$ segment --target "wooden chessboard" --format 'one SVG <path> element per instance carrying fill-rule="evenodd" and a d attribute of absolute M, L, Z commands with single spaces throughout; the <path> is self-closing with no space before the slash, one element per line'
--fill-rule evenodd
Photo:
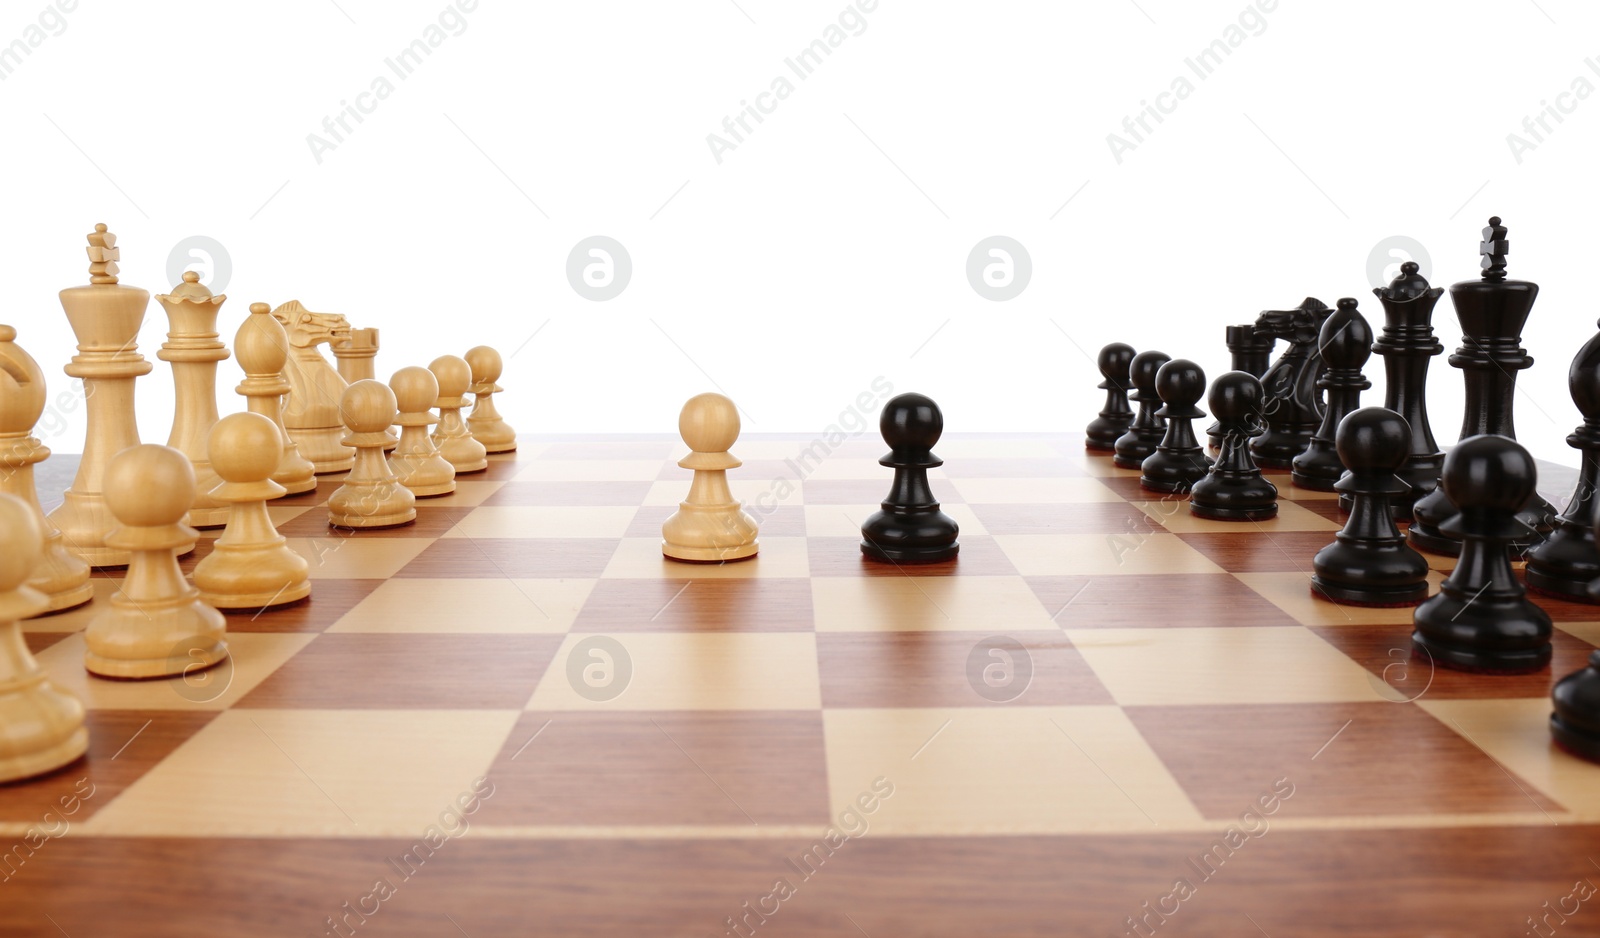
<path fill-rule="evenodd" d="M 728 935 L 842 935 L 1521 935 L 1550 908 L 1572 909 L 1576 882 L 1600 880 L 1600 769 L 1552 748 L 1546 727 L 1549 687 L 1600 645 L 1600 608 L 1545 600 L 1558 625 L 1552 670 L 1518 678 L 1458 674 L 1409 658 L 1409 609 L 1353 609 L 1311 599 L 1309 560 L 1339 526 L 1335 499 L 1287 484 L 1279 518 L 1259 525 L 1200 521 L 1068 437 L 947 437 L 933 486 L 962 528 L 959 561 L 920 569 L 867 564 L 857 550 L 857 525 L 888 489 L 878 441 L 865 434 L 832 448 L 803 439 L 742 439 L 733 490 L 763 516 L 760 558 L 728 566 L 671 564 L 660 557 L 658 528 L 687 489 L 675 439 L 530 440 L 445 498 L 421 502 L 415 526 L 356 534 L 329 532 L 322 507 L 337 480 L 271 510 L 313 565 L 314 595 L 305 605 L 229 617 L 231 662 L 187 681 L 112 682 L 88 678 L 81 664 L 88 608 L 26 623 L 26 640 L 55 680 L 87 702 L 93 747 L 85 762 L 0 792 L 0 935 L 428 935 Z M 1560 933 L 1600 934 L 1600 907 L 1579 906 Z"/>

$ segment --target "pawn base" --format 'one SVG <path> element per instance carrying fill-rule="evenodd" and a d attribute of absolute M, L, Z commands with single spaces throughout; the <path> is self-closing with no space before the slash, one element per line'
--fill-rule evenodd
<path fill-rule="evenodd" d="M 1363 588 L 1342 586 L 1328 582 L 1315 575 L 1311 579 L 1310 592 L 1314 598 L 1344 605 L 1378 608 L 1391 608 L 1415 606 L 1428 598 L 1429 588 L 1427 583 L 1389 588 L 1375 587 Z"/>
<path fill-rule="evenodd" d="M 665 558 L 682 562 L 710 564 L 741 561 L 755 558 L 759 550 L 759 542 L 726 547 L 706 548 L 673 544 L 662 541 L 662 551 Z"/>
<path fill-rule="evenodd" d="M 863 540 L 860 546 L 864 557 L 870 560 L 904 565 L 937 563 L 955 559 L 959 551 L 959 542 L 945 546 L 920 548 L 916 547 L 886 548 Z"/>
<path fill-rule="evenodd" d="M 415 507 L 405 511 L 380 514 L 340 514 L 330 511 L 328 524 L 332 527 L 355 530 L 372 530 L 402 527 L 414 523 L 416 519 Z"/>
<path fill-rule="evenodd" d="M 1339 480 L 1339 476 L 1333 476 L 1326 474 L 1319 474 L 1307 473 L 1296 469 L 1291 472 L 1291 480 L 1294 485 L 1308 490 L 1326 492 L 1336 491 L 1335 485 Z"/>
<path fill-rule="evenodd" d="M 1536 572 L 1524 570 L 1525 584 L 1530 592 L 1565 600 L 1589 604 L 1600 604 L 1600 596 L 1590 593 L 1590 581 L 1572 581 L 1541 575 Z"/>
<path fill-rule="evenodd" d="M 94 590 L 92 582 L 85 582 L 77 587 L 57 593 L 46 594 L 50 605 L 38 616 L 44 616 L 77 608 L 91 601 L 94 595 Z"/>
<path fill-rule="evenodd" d="M 1539 671 L 1548 666 L 1552 655 L 1552 649 L 1548 641 L 1540 648 L 1496 652 L 1443 644 L 1416 631 L 1412 635 L 1413 648 L 1424 653 L 1432 660 L 1450 669 L 1473 673 L 1496 674 L 1521 674 Z"/>
<path fill-rule="evenodd" d="M 271 500 L 315 491 L 317 487 L 317 481 L 314 475 L 312 477 L 288 481 L 277 478 L 272 479 L 284 488 L 285 492 Z"/>
<path fill-rule="evenodd" d="M 1425 522 L 1418 519 L 1413 521 L 1406 533 L 1408 543 L 1416 549 L 1442 556 L 1459 556 L 1461 552 L 1461 542 L 1435 530 Z"/>
<path fill-rule="evenodd" d="M 1211 520 L 1232 521 L 1262 521 L 1277 517 L 1279 507 L 1275 504 L 1266 507 L 1246 508 L 1237 508 L 1219 507 L 1193 501 L 1192 497 L 1188 508 L 1194 516 Z"/>
<path fill-rule="evenodd" d="M 250 594 L 213 593 L 204 589 L 200 590 L 200 599 L 207 604 L 221 610 L 259 610 L 274 609 L 296 603 L 309 597 L 311 590 L 310 581 L 303 581 L 297 585 L 275 591 Z"/>
<path fill-rule="evenodd" d="M 80 726 L 69 738 L 44 750 L 6 759 L 0 759 L 0 783 L 7 783 L 46 774 L 70 764 L 82 757 L 88 749 L 88 734 L 86 729 Z"/>
<path fill-rule="evenodd" d="M 342 426 L 329 427 L 288 427 L 288 434 L 298 448 L 301 456 L 312 463 L 314 474 L 321 475 L 348 471 L 353 467 L 354 455 L 350 448 L 343 445 L 345 430 Z"/>
<path fill-rule="evenodd" d="M 1558 716 L 1552 714 L 1549 725 L 1553 740 L 1559 747 L 1580 758 L 1593 762 L 1600 763 L 1600 737 L 1585 733 L 1564 723 Z"/>

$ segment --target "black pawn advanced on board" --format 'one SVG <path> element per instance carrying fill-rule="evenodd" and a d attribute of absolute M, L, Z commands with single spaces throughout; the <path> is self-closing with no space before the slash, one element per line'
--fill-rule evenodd
<path fill-rule="evenodd" d="M 1086 429 L 1085 447 L 1092 450 L 1112 451 L 1118 438 L 1128 431 L 1134 415 L 1129 405 L 1128 393 L 1133 387 L 1130 378 L 1130 366 L 1136 353 L 1132 346 L 1120 342 L 1105 345 L 1099 353 L 1097 365 L 1104 379 L 1098 386 L 1107 392 L 1104 406 Z"/>
<path fill-rule="evenodd" d="M 1371 354 L 1373 334 L 1367 321 L 1357 308 L 1357 299 L 1344 297 L 1338 301 L 1336 311 L 1322 324 L 1318 344 L 1325 370 L 1316 384 L 1327 393 L 1322 421 L 1305 451 L 1292 459 L 1292 481 L 1301 487 L 1319 491 L 1333 491 L 1346 468 L 1337 451 L 1336 434 L 1343 419 L 1359 407 L 1360 393 L 1372 386 L 1361 372 Z"/>
<path fill-rule="evenodd" d="M 1554 740 L 1561 748 L 1590 761 L 1600 762 L 1600 649 L 1591 652 L 1587 666 L 1566 676 L 1556 683 L 1552 691 L 1554 709 L 1550 719 L 1550 729 Z"/>
<path fill-rule="evenodd" d="M 1252 433 L 1260 427 L 1264 391 L 1258 378 L 1245 371 L 1230 371 L 1220 376 L 1212 383 L 1207 400 L 1222 432 L 1218 457 L 1206 476 L 1193 484 L 1190 494 L 1190 513 L 1201 518 L 1231 521 L 1256 521 L 1272 518 L 1278 514 L 1277 486 L 1263 477 L 1250 456 L 1248 446 Z"/>
<path fill-rule="evenodd" d="M 1349 471 L 1335 486 L 1352 498 L 1352 514 L 1334 540 L 1313 557 L 1312 596 L 1347 604 L 1370 606 L 1414 605 L 1428 597 L 1428 561 L 1408 545 L 1393 519 L 1390 499 L 1407 497 L 1411 485 L 1396 474 L 1408 456 L 1411 432 L 1402 416 L 1385 408 L 1369 407 L 1352 412 L 1339 425 L 1335 434 L 1338 454 Z"/>
<path fill-rule="evenodd" d="M 1231 355 L 1231 370 L 1246 372 L 1260 380 L 1269 366 L 1271 353 L 1276 340 L 1271 336 L 1258 334 L 1253 324 L 1225 326 L 1225 344 Z M 1209 427 L 1207 432 L 1210 448 L 1220 450 L 1223 440 L 1223 433 L 1220 422 Z"/>
<path fill-rule="evenodd" d="M 1251 441 L 1251 452 L 1258 465 L 1267 468 L 1291 469 L 1293 457 L 1304 451 L 1321 421 L 1323 403 L 1317 382 L 1322 370 L 1321 356 L 1317 346 L 1322 323 L 1333 312 L 1317 298 L 1307 297 L 1295 309 L 1262 311 L 1254 328 L 1263 335 L 1286 340 L 1289 345 L 1262 378 L 1267 397 L 1265 431 Z"/>
<path fill-rule="evenodd" d="M 1529 600 L 1511 568 L 1511 544 L 1531 533 L 1517 515 L 1536 487 L 1536 464 L 1527 450 L 1510 438 L 1482 434 L 1459 442 L 1445 458 L 1440 486 L 1458 511 L 1442 525 L 1445 532 L 1462 540 L 1461 558 L 1437 594 L 1415 609 L 1413 645 L 1440 664 L 1458 670 L 1498 673 L 1524 673 L 1545 667 L 1551 658 L 1551 616 Z"/>
<path fill-rule="evenodd" d="M 1448 359 L 1449 364 L 1463 371 L 1465 401 L 1461 440 L 1480 435 L 1497 435 L 1516 440 L 1513 418 L 1516 373 L 1533 365 L 1534 360 L 1520 345 L 1522 331 L 1540 289 L 1534 282 L 1506 279 L 1506 264 L 1510 246 L 1507 231 L 1499 217 L 1491 217 L 1480 242 L 1482 278 L 1455 283 L 1448 290 L 1464 335 L 1462 344 Z M 1440 486 L 1415 503 L 1408 539 L 1419 549 L 1445 555 L 1457 555 L 1461 545 L 1442 525 L 1455 513 L 1455 507 Z M 1553 530 L 1556 510 L 1534 490 L 1517 515 L 1530 530 L 1513 542 L 1514 553 L 1522 556 Z"/>
<path fill-rule="evenodd" d="M 1189 491 L 1193 484 L 1206 476 L 1211 466 L 1211 460 L 1197 442 L 1191 420 L 1207 416 L 1196 405 L 1206 391 L 1206 377 L 1198 364 L 1184 359 L 1174 359 L 1161 366 L 1156 377 L 1156 389 L 1163 403 L 1157 414 L 1166 421 L 1165 434 L 1154 452 L 1141 463 L 1140 486 L 1155 491 L 1173 493 Z"/>
<path fill-rule="evenodd" d="M 1555 528 L 1547 540 L 1529 551 L 1524 581 L 1532 589 L 1586 602 L 1600 601 L 1591 596 L 1590 586 L 1600 575 L 1600 552 L 1597 548 L 1595 528 L 1596 485 L 1600 483 L 1600 333 L 1580 348 L 1569 369 L 1569 391 L 1583 418 L 1583 422 L 1567 439 L 1568 444 L 1582 452 L 1580 475 L 1567 507 L 1555 521 Z"/>
<path fill-rule="evenodd" d="M 1128 469 L 1139 469 L 1144 459 L 1153 453 L 1165 435 L 1165 423 L 1157 414 L 1161 401 L 1156 386 L 1156 376 L 1160 368 L 1171 359 L 1165 353 L 1151 350 L 1136 354 L 1130 365 L 1130 380 L 1135 388 L 1133 399 L 1139 403 L 1138 411 L 1127 432 L 1115 441 L 1113 462 L 1117 467 Z"/>
<path fill-rule="evenodd" d="M 891 451 L 878 462 L 895 470 L 890 493 L 881 504 L 881 510 L 869 516 L 863 524 L 861 550 L 867 559 L 902 564 L 931 563 L 953 559 L 959 551 L 957 522 L 941 511 L 929 484 L 928 469 L 944 464 L 931 450 L 943 433 L 943 415 L 935 401 L 919 393 L 902 393 L 885 403 L 880 419 L 880 430 Z"/>
<path fill-rule="evenodd" d="M 1409 456 L 1398 474 L 1413 487 L 1410 494 L 1391 501 L 1396 520 L 1411 520 L 1413 503 L 1435 489 L 1444 458 L 1431 431 L 1426 403 L 1426 381 L 1431 358 L 1444 351 L 1432 328 L 1433 309 L 1445 289 L 1430 286 L 1414 260 L 1402 263 L 1399 275 L 1386 287 L 1373 289 L 1384 309 L 1385 325 L 1372 350 L 1383 358 L 1386 377 L 1384 406 L 1402 415 L 1411 430 Z"/>

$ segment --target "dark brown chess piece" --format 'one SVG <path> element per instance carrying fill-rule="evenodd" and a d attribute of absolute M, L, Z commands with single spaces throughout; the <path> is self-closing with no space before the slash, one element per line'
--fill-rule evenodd
<path fill-rule="evenodd" d="M 1264 410 L 1266 430 L 1251 441 L 1251 453 L 1259 467 L 1291 469 L 1293 457 L 1305 450 L 1321 422 L 1323 404 L 1317 382 L 1323 368 L 1317 344 L 1322 324 L 1332 311 L 1318 299 L 1308 297 L 1295 309 L 1262 311 L 1254 328 L 1262 335 L 1287 340 L 1288 346 L 1262 378 L 1266 399 Z"/>
<path fill-rule="evenodd" d="M 1385 325 L 1372 350 L 1384 359 L 1386 379 L 1384 407 L 1402 415 L 1411 431 L 1407 458 L 1397 474 L 1409 484 L 1412 492 L 1391 498 L 1391 507 L 1397 520 L 1411 520 L 1413 503 L 1435 489 L 1444 457 L 1436 443 L 1429 424 L 1426 401 L 1426 382 L 1431 358 L 1444 351 L 1430 324 L 1435 304 L 1444 291 L 1443 287 L 1431 287 L 1415 261 L 1402 263 L 1400 273 L 1387 287 L 1374 289 L 1384 308 Z"/>
<path fill-rule="evenodd" d="M 1370 326 L 1358 310 L 1355 298 L 1343 298 L 1338 301 L 1336 311 L 1324 321 L 1319 334 L 1318 348 L 1325 367 L 1316 385 L 1327 393 L 1322 421 L 1306 449 L 1292 460 L 1292 480 L 1299 487 L 1321 491 L 1332 491 L 1346 469 L 1337 451 L 1335 436 L 1341 421 L 1358 408 L 1361 393 L 1372 385 L 1362 374 L 1362 368 L 1370 356 L 1373 338 Z"/>
<path fill-rule="evenodd" d="M 1582 452 L 1580 475 L 1566 508 L 1555 520 L 1555 528 L 1547 539 L 1529 551 L 1524 580 L 1530 589 L 1584 602 L 1600 601 L 1591 597 L 1590 586 L 1600 575 L 1600 556 L 1595 537 L 1596 484 L 1600 484 L 1600 333 L 1581 347 L 1569 368 L 1569 391 L 1584 420 L 1567 438 L 1568 444 Z"/>
<path fill-rule="evenodd" d="M 1116 466 L 1126 469 L 1140 469 L 1144 459 L 1153 453 L 1165 435 L 1165 421 L 1156 414 L 1162 404 L 1156 386 L 1156 374 L 1171 358 L 1160 351 L 1148 350 L 1135 355 L 1130 365 L 1130 380 L 1136 388 L 1132 396 L 1139 404 L 1137 413 L 1127 432 L 1117 439 L 1114 446 L 1115 454 L 1113 461 Z"/>
<path fill-rule="evenodd" d="M 1260 428 L 1260 414 L 1264 393 L 1259 380 L 1248 372 L 1232 371 L 1219 376 L 1212 384 L 1207 401 L 1222 430 L 1222 442 L 1217 459 L 1206 476 L 1193 484 L 1190 494 L 1190 510 L 1193 515 L 1214 520 L 1257 521 L 1275 517 L 1278 512 L 1276 485 L 1266 479 L 1250 457 L 1248 444 L 1253 432 Z"/>
<path fill-rule="evenodd" d="M 1128 393 L 1133 387 L 1130 378 L 1130 365 L 1136 353 L 1132 346 L 1119 342 L 1105 345 L 1099 353 L 1097 365 L 1104 380 L 1097 386 L 1107 392 L 1104 406 L 1086 429 L 1085 448 L 1101 451 L 1113 451 L 1118 438 L 1128 431 L 1134 415 L 1129 406 Z"/>

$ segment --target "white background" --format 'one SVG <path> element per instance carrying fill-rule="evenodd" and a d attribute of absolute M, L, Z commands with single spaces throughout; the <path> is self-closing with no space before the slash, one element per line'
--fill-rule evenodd
<path fill-rule="evenodd" d="M 7 287 L 3 314 L 61 390 L 72 343 L 55 291 L 87 280 L 84 233 L 103 220 L 121 237 L 123 282 L 166 292 L 168 252 L 188 235 L 214 237 L 232 257 L 221 329 L 229 341 L 251 302 L 294 299 L 382 331 L 379 374 L 486 342 L 508 355 L 502 410 L 521 432 L 671 432 L 685 397 L 718 386 L 742 405 L 746 432 L 820 432 L 880 375 L 940 400 L 950 431 L 1079 431 L 1100 404 L 1091 355 L 1114 339 L 1197 360 L 1212 376 L 1229 366 L 1222 327 L 1301 300 L 1356 295 L 1376 329 L 1382 318 L 1366 274 L 1368 254 L 1388 236 L 1405 235 L 1427 246 L 1435 285 L 1476 277 L 1479 230 L 1490 213 L 1504 216 L 1513 245 L 1510 274 L 1543 284 L 1524 342 L 1538 364 L 1520 377 L 1517 428 L 1535 454 L 1574 463 L 1562 439 L 1578 420 L 1564 383 L 1571 354 L 1594 330 L 1596 154 L 1600 99 L 1564 99 L 1573 112 L 1518 163 L 1506 138 L 1581 75 L 1600 85 L 1584 58 L 1600 55 L 1600 11 L 1572 0 L 1326 4 L 1281 0 L 1204 82 L 1183 64 L 1238 22 L 1245 0 L 960 4 L 883 0 L 804 82 L 783 64 L 837 21 L 845 0 L 538 4 L 486 0 L 403 82 L 383 64 L 437 22 L 445 1 L 310 0 L 302 3 L 82 3 L 0 83 L 7 142 L 0 271 Z M 608 303 L 582 299 L 565 278 L 566 256 L 579 239 L 601 233 L 623 243 L 635 267 L 629 287 Z M 965 280 L 966 256 L 981 237 L 1013 236 L 1032 254 L 1033 280 L 1009 302 L 983 300 Z M 719 165 L 705 139 L 781 73 L 797 88 Z M 1197 87 L 1137 148 L 1115 161 L 1105 138 L 1183 74 Z M 318 163 L 306 139 L 382 74 L 395 91 Z M 1435 433 L 1447 445 L 1460 427 L 1461 376 L 1438 357 L 1429 387 Z M 139 388 L 143 438 L 163 441 L 171 423 L 171 369 L 161 362 Z M 0 9 L 0 44 L 23 37 L 46 3 L 30 0 Z M 167 324 L 152 301 L 140 347 L 152 360 Z M 48 443 L 66 453 L 82 448 L 82 409 Z M 1461 338 L 1447 297 L 1434 320 L 1448 352 Z M 236 363 L 222 366 L 223 412 L 239 409 Z M 1369 403 L 1381 403 L 1382 365 L 1374 358 Z"/>

